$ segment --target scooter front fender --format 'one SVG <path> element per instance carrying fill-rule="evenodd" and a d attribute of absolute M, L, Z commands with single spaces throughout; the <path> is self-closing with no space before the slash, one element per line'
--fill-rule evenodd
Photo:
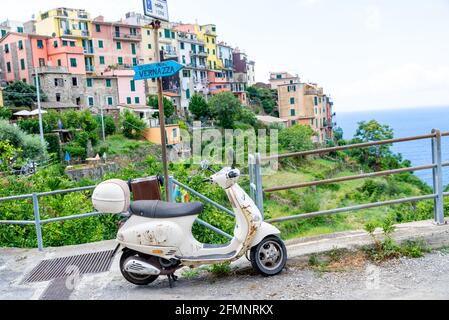
<path fill-rule="evenodd" d="M 272 225 L 265 222 L 263 222 L 259 228 L 255 238 L 252 243 L 251 248 L 255 247 L 256 246 L 266 238 L 266 237 L 274 235 L 275 236 L 279 236 L 282 232 L 277 228 Z"/>

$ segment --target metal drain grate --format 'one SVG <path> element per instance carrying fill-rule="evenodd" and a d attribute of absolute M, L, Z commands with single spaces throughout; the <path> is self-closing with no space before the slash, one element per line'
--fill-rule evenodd
<path fill-rule="evenodd" d="M 60 278 L 52 281 L 46 289 L 40 298 L 40 300 L 69 300 L 72 293 L 73 293 L 74 289 L 69 289 L 69 288 L 66 283 L 67 279 L 68 278 Z"/>
<path fill-rule="evenodd" d="M 112 263 L 114 250 L 110 251 L 106 251 L 73 256 L 42 261 L 28 274 L 23 283 L 29 283 L 44 282 L 56 279 L 66 278 L 73 271 L 73 267 L 78 268 L 78 275 L 100 273 L 109 271 Z"/>

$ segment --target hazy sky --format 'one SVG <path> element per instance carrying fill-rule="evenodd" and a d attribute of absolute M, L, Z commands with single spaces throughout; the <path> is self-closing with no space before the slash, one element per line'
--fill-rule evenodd
<path fill-rule="evenodd" d="M 171 20 L 184 22 L 215 23 L 221 40 L 242 48 L 256 61 L 257 80 L 267 82 L 269 71 L 288 71 L 299 74 L 304 81 L 318 82 L 334 98 L 336 111 L 449 105 L 449 0 L 254 0 L 168 0 Z M 87 9 L 94 15 L 103 14 L 107 19 L 117 20 L 129 11 L 142 11 L 142 0 L 21 0 L 17 2 L 3 1 L 0 13 L 0 19 L 27 20 L 34 14 L 50 8 L 61 6 Z"/>

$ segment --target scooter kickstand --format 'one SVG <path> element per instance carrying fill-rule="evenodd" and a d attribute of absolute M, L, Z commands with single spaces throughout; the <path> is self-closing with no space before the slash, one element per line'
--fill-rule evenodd
<path fill-rule="evenodd" d="M 178 277 L 174 274 L 169 274 L 168 276 L 169 284 L 170 288 L 174 288 L 174 284 L 177 280 L 178 282 Z"/>

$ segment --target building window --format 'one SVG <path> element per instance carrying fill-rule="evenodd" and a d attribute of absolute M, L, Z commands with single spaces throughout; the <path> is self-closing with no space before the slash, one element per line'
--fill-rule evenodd
<path fill-rule="evenodd" d="M 4 48 L 5 52 L 5 53 L 9 53 L 9 44 L 5 44 Z"/>
<path fill-rule="evenodd" d="M 184 42 L 180 42 L 180 47 L 183 51 L 185 49 L 185 45 Z"/>
<path fill-rule="evenodd" d="M 292 126 L 295 126 L 297 124 L 296 120 L 292 120 L 291 122 Z"/>
<path fill-rule="evenodd" d="M 76 77 L 72 77 L 72 86 L 77 87 L 78 85 L 78 78 Z"/>
<path fill-rule="evenodd" d="M 21 39 L 18 43 L 18 46 L 19 50 L 23 50 L 23 42 Z"/>
<path fill-rule="evenodd" d="M 177 128 L 173 128 L 175 129 L 172 129 L 172 134 L 174 139 L 177 138 L 178 134 Z"/>
<path fill-rule="evenodd" d="M 105 63 L 105 57 L 104 56 L 100 56 L 99 59 L 99 63 L 102 65 L 106 64 Z"/>
<path fill-rule="evenodd" d="M 10 73 L 11 73 L 11 63 L 9 62 L 7 62 L 7 72 Z"/>
<path fill-rule="evenodd" d="M 133 42 L 131 45 L 131 50 L 133 55 L 136 55 L 136 46 Z"/>
<path fill-rule="evenodd" d="M 130 105 L 132 104 L 132 100 L 131 97 L 127 97 L 127 104 Z"/>
<path fill-rule="evenodd" d="M 103 40 L 99 40 L 98 43 L 98 47 L 100 48 L 104 48 L 104 44 Z"/>
<path fill-rule="evenodd" d="M 44 47 L 43 40 L 37 40 L 37 46 L 39 49 L 43 49 Z"/>
<path fill-rule="evenodd" d="M 68 46 L 68 41 L 64 40 L 62 42 L 63 47 L 64 46 Z"/>
<path fill-rule="evenodd" d="M 25 60 L 23 59 L 20 60 L 21 70 L 25 70 Z"/>
<path fill-rule="evenodd" d="M 133 66 L 137 66 L 138 64 L 137 58 L 133 58 Z"/>
<path fill-rule="evenodd" d="M 111 79 L 106 79 L 106 87 L 112 87 L 112 83 Z"/>
<path fill-rule="evenodd" d="M 121 42 L 117 42 L 116 44 L 116 48 L 119 50 L 121 50 L 122 46 L 121 47 Z"/>
<path fill-rule="evenodd" d="M 150 36 L 151 35 L 151 31 L 149 30 L 147 30 L 147 35 Z"/>
<path fill-rule="evenodd" d="M 70 63 L 71 67 L 75 67 L 73 68 L 77 67 L 77 59 L 75 58 L 70 58 Z"/>
<path fill-rule="evenodd" d="M 148 49 L 152 49 L 152 45 L 150 44 L 148 44 Z"/>
<path fill-rule="evenodd" d="M 61 67 L 62 65 L 62 61 L 63 60 L 59 59 L 57 61 L 58 66 Z"/>
<path fill-rule="evenodd" d="M 20 33 L 24 33 L 24 28 L 22 27 L 17 27 L 17 32 Z"/>
<path fill-rule="evenodd" d="M 88 97 L 88 105 L 90 106 L 94 106 L 94 98 L 92 97 Z"/>
<path fill-rule="evenodd" d="M 56 93 L 56 102 L 60 102 L 61 100 L 61 93 Z"/>
<path fill-rule="evenodd" d="M 108 105 L 111 106 L 113 105 L 113 97 L 108 97 L 107 100 Z"/>
<path fill-rule="evenodd" d="M 118 63 L 119 65 L 123 65 L 123 58 L 122 57 L 118 57 Z"/>
<path fill-rule="evenodd" d="M 140 104 L 140 98 L 139 97 L 135 97 L 135 104 Z"/>
<path fill-rule="evenodd" d="M 277 74 L 276 77 L 276 79 L 282 79 L 282 75 L 281 74 Z"/>
<path fill-rule="evenodd" d="M 186 99 L 190 99 L 191 96 L 190 89 L 187 89 L 186 92 Z"/>
<path fill-rule="evenodd" d="M 291 116 L 296 116 L 296 110 L 295 109 L 291 109 Z"/>
<path fill-rule="evenodd" d="M 44 67 L 45 65 L 45 59 L 43 58 L 39 58 L 39 65 L 40 67 Z"/>
<path fill-rule="evenodd" d="M 318 104 L 318 97 L 314 97 L 314 105 L 317 106 Z"/>
<path fill-rule="evenodd" d="M 190 78 L 190 71 L 188 70 L 183 70 L 183 77 L 186 78 Z"/>
<path fill-rule="evenodd" d="M 131 80 L 130 83 L 131 92 L 135 92 L 136 91 L 135 82 L 134 80 Z"/>
<path fill-rule="evenodd" d="M 293 104 L 291 105 L 295 104 L 295 98 L 290 98 L 290 104 Z"/>
<path fill-rule="evenodd" d="M 53 44 L 54 48 L 57 48 L 58 46 L 58 42 L 56 39 Z"/>
<path fill-rule="evenodd" d="M 86 81 L 87 87 L 92 87 L 93 85 L 93 79 L 87 79 Z"/>
<path fill-rule="evenodd" d="M 101 25 L 97 24 L 96 25 L 96 32 L 101 32 Z"/>
<path fill-rule="evenodd" d="M 164 29 L 165 37 L 165 38 L 170 39 L 171 35 L 171 31 L 169 29 Z"/>

